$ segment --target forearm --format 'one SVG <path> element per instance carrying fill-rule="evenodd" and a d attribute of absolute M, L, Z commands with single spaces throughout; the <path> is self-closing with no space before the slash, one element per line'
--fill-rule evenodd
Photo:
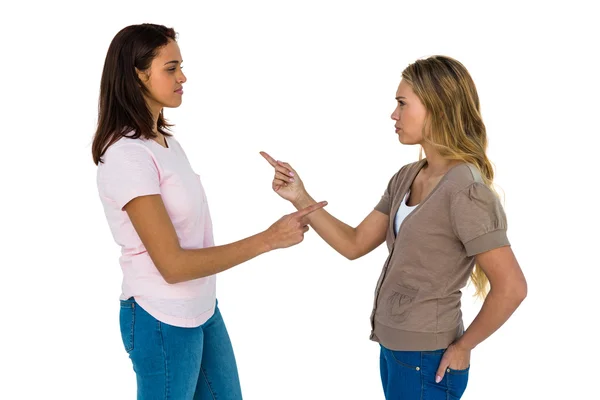
<path fill-rule="evenodd" d="M 213 275 L 243 263 L 259 255 L 272 250 L 268 240 L 263 232 L 230 244 L 199 249 L 186 250 L 182 249 L 173 257 L 171 265 L 167 267 L 169 283 L 178 283 Z"/>
<path fill-rule="evenodd" d="M 515 295 L 515 292 L 508 289 L 501 291 L 496 291 L 492 288 L 488 294 L 480 311 L 467 330 L 461 338 L 456 343 L 456 345 L 470 350 L 474 348 L 487 338 L 503 325 L 513 313 L 524 299 L 524 296 Z"/>
<path fill-rule="evenodd" d="M 307 216 L 307 220 L 311 226 L 321 238 L 339 253 L 349 259 L 354 259 L 357 257 L 356 234 L 356 229 L 342 222 L 323 209 L 320 209 Z M 299 210 L 317 202 L 307 193 L 298 200 L 292 203 Z"/>

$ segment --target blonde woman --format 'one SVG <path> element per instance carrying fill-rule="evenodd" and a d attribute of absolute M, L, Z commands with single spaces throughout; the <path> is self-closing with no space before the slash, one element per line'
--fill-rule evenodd
<path fill-rule="evenodd" d="M 317 210 L 308 217 L 309 224 L 331 247 L 352 261 L 370 252 L 385 241 L 389 250 L 376 290 L 371 322 L 371 340 L 381 343 L 380 372 L 386 399 L 421 400 L 460 399 L 467 386 L 471 351 L 505 323 L 526 296 L 528 286 L 507 238 L 507 220 L 502 206 L 492 187 L 493 169 L 486 155 L 487 140 L 485 126 L 481 118 L 478 94 L 470 74 L 460 62 L 446 56 L 433 56 L 410 64 L 404 71 L 396 93 L 397 107 L 391 115 L 400 143 L 407 145 L 421 145 L 426 157 L 404 166 L 393 176 L 376 208 L 355 228 L 340 221 L 323 209 Z M 272 189 L 299 209 L 316 203 L 308 193 L 296 171 L 287 163 L 275 160 L 266 153 L 261 153 L 275 169 Z M 464 331 L 461 309 L 461 290 L 470 278 L 483 302 L 482 308 L 468 329 Z"/>

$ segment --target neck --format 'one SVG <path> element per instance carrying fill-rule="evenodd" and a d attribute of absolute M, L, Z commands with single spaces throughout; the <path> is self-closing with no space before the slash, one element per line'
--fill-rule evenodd
<path fill-rule="evenodd" d="M 162 107 L 156 104 L 155 104 L 150 103 L 149 106 L 152 116 L 153 123 L 152 124 L 152 131 L 156 134 L 158 134 L 158 121 L 160 114 L 162 110 Z"/>
<path fill-rule="evenodd" d="M 446 173 L 451 167 L 461 162 L 457 160 L 452 160 L 445 158 L 436 151 L 428 144 L 422 144 L 423 149 L 427 162 L 426 170 L 428 171 L 428 175 L 433 176 L 442 175 Z"/>

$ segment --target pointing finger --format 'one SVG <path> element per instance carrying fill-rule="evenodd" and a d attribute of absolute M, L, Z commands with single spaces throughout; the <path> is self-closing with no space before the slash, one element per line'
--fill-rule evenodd
<path fill-rule="evenodd" d="M 293 215 L 299 218 L 301 218 L 317 210 L 322 208 L 328 204 L 327 201 L 321 201 L 323 202 L 316 203 L 294 213 Z"/>
<path fill-rule="evenodd" d="M 265 152 L 261 151 L 260 153 L 262 157 L 266 159 L 269 164 L 274 167 L 277 167 L 277 161 L 270 156 L 270 155 Z"/>

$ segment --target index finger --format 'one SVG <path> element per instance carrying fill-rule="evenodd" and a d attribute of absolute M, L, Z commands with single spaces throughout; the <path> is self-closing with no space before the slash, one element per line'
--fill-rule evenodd
<path fill-rule="evenodd" d="M 328 204 L 327 201 L 321 201 L 323 202 L 316 203 L 294 213 L 294 216 L 301 218 L 317 210 L 322 208 Z"/>
<path fill-rule="evenodd" d="M 260 152 L 260 153 L 263 158 L 264 158 L 268 161 L 271 166 L 276 167 L 277 165 L 277 161 L 270 156 L 270 155 L 263 151 Z"/>

